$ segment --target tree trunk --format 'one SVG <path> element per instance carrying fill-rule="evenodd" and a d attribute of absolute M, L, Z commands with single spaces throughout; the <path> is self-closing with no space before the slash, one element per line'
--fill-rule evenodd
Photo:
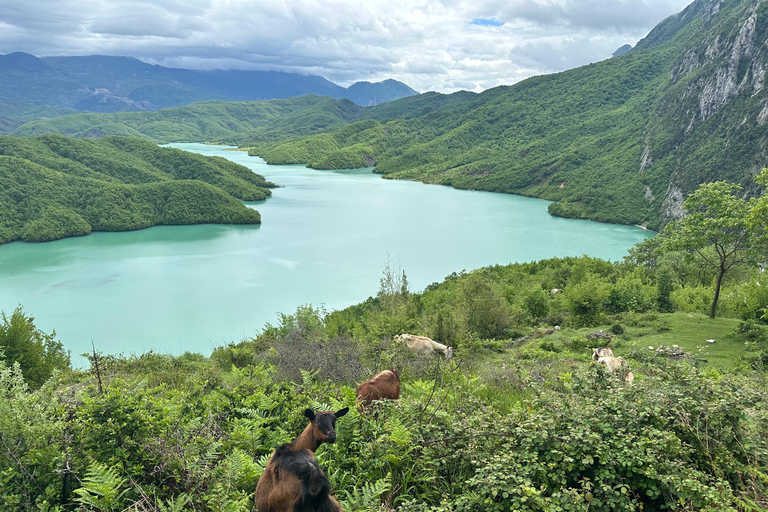
<path fill-rule="evenodd" d="M 710 311 L 709 318 L 715 318 L 715 313 L 717 304 L 719 297 L 721 286 L 722 279 L 725 272 L 725 268 L 721 266 L 718 272 L 716 283 L 715 291 Z"/>

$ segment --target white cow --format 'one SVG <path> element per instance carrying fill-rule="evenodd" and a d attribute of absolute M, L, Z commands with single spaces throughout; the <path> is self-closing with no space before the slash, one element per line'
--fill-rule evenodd
<path fill-rule="evenodd" d="M 447 361 L 451 359 L 453 353 L 452 348 L 443 344 L 437 342 L 427 337 L 411 335 L 412 334 L 402 334 L 394 337 L 394 342 L 403 342 L 409 349 L 418 354 L 424 356 L 428 356 L 435 352 L 441 352 L 445 357 Z"/>
<path fill-rule="evenodd" d="M 633 373 L 626 368 L 623 358 L 610 356 L 604 356 L 597 359 L 597 363 L 606 366 L 611 374 L 617 373 L 617 371 L 623 374 L 624 379 L 628 384 L 632 384 L 634 378 Z"/>
<path fill-rule="evenodd" d="M 602 357 L 615 357 L 611 349 L 607 347 L 600 347 L 598 348 L 593 348 L 593 352 L 592 359 L 596 361 Z"/>

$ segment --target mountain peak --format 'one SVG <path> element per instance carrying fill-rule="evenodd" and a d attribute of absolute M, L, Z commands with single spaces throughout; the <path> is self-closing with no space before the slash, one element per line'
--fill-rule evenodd
<path fill-rule="evenodd" d="M 613 52 L 612 56 L 615 57 L 623 55 L 629 52 L 632 48 L 633 47 L 629 44 L 625 44 Z"/>
<path fill-rule="evenodd" d="M 371 106 L 409 96 L 417 95 L 419 93 L 402 82 L 392 79 L 387 79 L 380 82 L 374 83 L 366 81 L 360 81 L 355 83 L 348 87 L 345 96 L 360 105 L 367 106 Z"/>
<path fill-rule="evenodd" d="M 5 55 L 0 55 L 0 71 L 20 71 L 33 73 L 48 72 L 53 70 L 39 58 L 30 54 L 22 52 L 13 52 Z"/>

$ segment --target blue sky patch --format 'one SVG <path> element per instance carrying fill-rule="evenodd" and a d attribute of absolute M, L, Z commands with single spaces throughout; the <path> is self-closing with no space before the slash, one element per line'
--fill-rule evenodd
<path fill-rule="evenodd" d="M 504 23 L 495 18 L 489 19 L 478 18 L 473 20 L 469 23 L 473 25 L 486 26 L 500 26 L 504 25 Z"/>

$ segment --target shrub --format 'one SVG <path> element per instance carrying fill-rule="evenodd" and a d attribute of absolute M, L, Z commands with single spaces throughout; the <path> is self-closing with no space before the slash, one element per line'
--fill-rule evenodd
<path fill-rule="evenodd" d="M 571 321 L 575 327 L 580 327 L 597 325 L 605 302 L 609 295 L 610 291 L 610 286 L 605 279 L 594 274 L 590 274 L 576 284 L 567 287 L 564 294 L 566 297 L 571 315 Z"/>
<path fill-rule="evenodd" d="M 619 313 L 627 311 L 633 311 L 640 312 L 648 310 L 652 304 L 651 293 L 651 288 L 644 285 L 641 280 L 637 275 L 633 274 L 626 277 L 620 278 L 612 288 L 606 300 L 606 306 L 609 311 L 613 313 Z"/>
<path fill-rule="evenodd" d="M 525 311 L 529 318 L 535 323 L 546 317 L 549 313 L 551 299 L 549 293 L 541 289 L 535 289 L 534 291 L 524 297 L 523 302 Z"/>
<path fill-rule="evenodd" d="M 713 292 L 710 287 L 696 286 L 692 287 L 678 288 L 671 293 L 671 299 L 676 309 L 685 312 L 697 312 L 708 313 L 712 300 Z"/>
<path fill-rule="evenodd" d="M 27 383 L 33 388 L 39 388 L 51 375 L 55 369 L 70 369 L 70 360 L 69 351 L 65 351 L 61 342 L 55 339 L 55 331 L 50 334 L 46 334 L 35 326 L 33 317 L 25 314 L 21 307 L 17 307 L 9 318 L 5 313 L 0 313 L 0 361 L 4 361 L 9 365 L 18 362 Z"/>
<path fill-rule="evenodd" d="M 613 380 L 601 380 L 599 368 L 595 367 L 588 373 L 574 376 L 574 395 L 567 397 L 543 393 L 532 399 L 529 407 L 497 422 L 493 431 L 499 436 L 495 449 L 487 453 L 478 450 L 472 459 L 477 471 L 468 481 L 471 491 L 457 498 L 454 510 L 522 510 L 658 510 L 677 507 L 701 510 L 723 510 L 735 507 L 733 487 L 745 475 L 742 464 L 746 458 L 759 455 L 766 443 L 751 426 L 743 430 L 738 412 L 765 399 L 752 391 L 743 392 L 732 383 L 715 384 L 682 367 L 677 370 L 679 377 L 630 386 L 614 386 Z M 761 448 L 752 445 L 749 455 L 729 446 L 757 442 Z M 700 418 L 704 425 L 691 425 L 690 417 Z M 759 477 L 746 477 L 760 488 Z"/>
<path fill-rule="evenodd" d="M 755 320 L 768 323 L 768 318 L 764 318 L 763 314 L 768 306 L 768 286 L 764 286 L 756 279 L 737 285 L 734 290 L 727 297 L 727 302 L 731 311 L 732 311 L 743 320 Z"/>
<path fill-rule="evenodd" d="M 301 331 L 297 329 L 282 337 L 273 344 L 274 353 L 269 359 L 274 361 L 278 369 L 278 378 L 285 380 L 300 381 L 302 377 L 302 372 L 310 372 L 316 375 L 318 379 L 339 382 L 352 383 L 361 381 L 368 373 L 362 362 L 362 347 L 347 336 L 336 336 L 326 341 L 309 339 L 304 337 Z"/>
<path fill-rule="evenodd" d="M 545 339 L 547 340 L 542 340 L 539 344 L 539 348 L 544 351 L 558 353 L 562 351 L 562 347 L 554 342 L 550 339 Z"/>
<path fill-rule="evenodd" d="M 671 299 L 671 295 L 674 290 L 673 274 L 671 268 L 665 264 L 659 270 L 657 274 L 656 295 L 655 300 L 657 309 L 661 312 L 672 312 L 674 309 L 673 303 Z"/>
<path fill-rule="evenodd" d="M 466 323 L 468 331 L 476 334 L 481 338 L 501 338 L 506 337 L 507 331 L 513 325 L 512 310 L 505 297 L 501 285 L 486 272 L 476 271 L 469 275 L 461 281 L 460 297 L 461 309 L 460 313 Z"/>
<path fill-rule="evenodd" d="M 589 347 L 594 346 L 594 342 L 590 340 L 583 336 L 575 335 L 577 336 L 571 336 L 565 344 L 574 352 L 583 352 Z"/>

